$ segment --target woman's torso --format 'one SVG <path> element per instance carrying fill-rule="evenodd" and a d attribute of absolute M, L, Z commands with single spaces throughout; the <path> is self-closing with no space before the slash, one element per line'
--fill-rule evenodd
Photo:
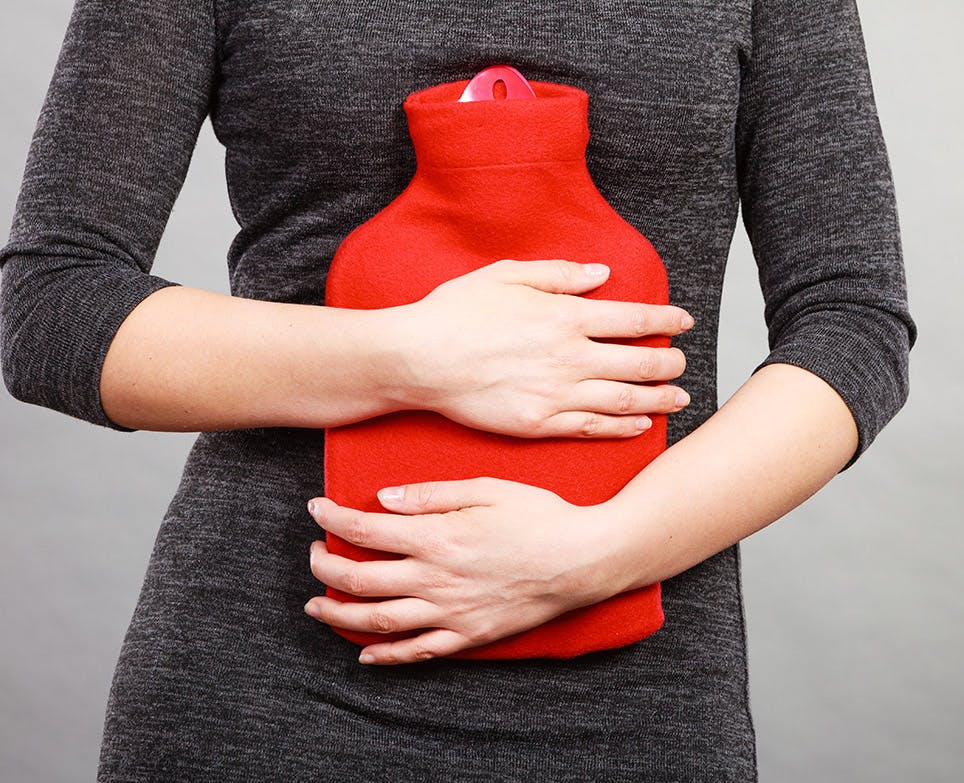
<path fill-rule="evenodd" d="M 305 512 L 306 499 L 322 493 L 323 430 L 267 428 L 199 434 L 162 524 L 115 679 L 103 753 L 108 765 L 148 731 L 165 734 L 167 770 L 201 769 L 216 749 L 224 773 L 271 769 L 282 778 L 324 772 L 340 780 L 756 780 L 755 749 L 747 692 L 745 632 L 736 546 L 663 583 L 664 627 L 638 644 L 568 660 L 484 661 L 435 660 L 401 667 L 361 667 L 355 646 L 304 615 L 301 605 L 323 588 L 308 572 L 308 544 L 322 533 Z M 741 54 L 749 46 L 750 2 L 486 3 L 216 2 L 220 72 L 211 120 L 225 148 L 230 198 L 241 229 L 227 256 L 233 295 L 322 305 L 327 267 L 342 237 L 398 196 L 414 173 L 415 162 L 401 105 L 407 94 L 433 84 L 467 78 L 493 62 L 511 63 L 530 79 L 573 84 L 590 94 L 588 166 L 596 185 L 621 216 L 652 241 L 668 270 L 671 301 L 695 315 L 696 327 L 673 341 L 687 354 L 687 371 L 678 381 L 693 396 L 691 405 L 668 418 L 670 444 L 691 431 L 716 410 L 716 337 L 723 271 L 738 211 L 734 143 Z M 145 710 L 140 729 L 128 718 Z"/>

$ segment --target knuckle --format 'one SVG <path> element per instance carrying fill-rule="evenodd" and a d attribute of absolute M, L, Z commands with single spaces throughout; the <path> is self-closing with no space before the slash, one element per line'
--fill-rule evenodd
<path fill-rule="evenodd" d="M 495 624 L 489 621 L 479 621 L 474 623 L 471 631 L 467 635 L 473 644 L 477 645 L 486 643 L 495 639 L 496 635 Z"/>
<path fill-rule="evenodd" d="M 555 318 L 557 329 L 563 333 L 582 335 L 585 330 L 585 315 L 580 305 L 583 300 L 577 299 L 574 301 L 565 300 L 560 307 L 558 301 L 553 302 L 553 314 Z"/>
<path fill-rule="evenodd" d="M 655 375 L 657 367 L 656 359 L 655 355 L 651 349 L 643 349 L 643 352 L 638 361 L 638 370 L 639 376 L 643 379 L 650 379 Z"/>
<path fill-rule="evenodd" d="M 550 262 L 550 266 L 558 280 L 560 286 L 564 287 L 568 285 L 572 279 L 572 275 L 573 269 L 571 264 L 563 260 L 554 259 Z"/>
<path fill-rule="evenodd" d="M 366 580 L 357 570 L 351 569 L 345 574 L 345 584 L 348 592 L 355 595 L 365 595 L 366 585 Z"/>
<path fill-rule="evenodd" d="M 523 437 L 527 436 L 531 437 L 533 434 L 538 433 L 543 425 L 543 421 L 540 417 L 533 415 L 523 415 L 518 418 L 517 425 L 518 434 Z"/>
<path fill-rule="evenodd" d="M 548 363 L 551 368 L 560 369 L 567 369 L 577 366 L 578 361 L 575 354 L 568 352 L 550 352 L 547 357 Z"/>
<path fill-rule="evenodd" d="M 633 318 L 633 328 L 635 336 L 642 336 L 647 334 L 649 330 L 650 320 L 648 310 L 643 306 L 639 306 L 634 309 Z"/>
<path fill-rule="evenodd" d="M 434 652 L 429 648 L 423 645 L 414 648 L 413 655 L 415 659 L 420 661 L 429 659 L 434 657 Z"/>
<path fill-rule="evenodd" d="M 628 387 L 622 388 L 617 396 L 615 408 L 617 413 L 626 414 L 632 411 L 635 403 L 636 395 L 635 389 Z"/>
<path fill-rule="evenodd" d="M 368 526 L 360 515 L 357 515 L 348 521 L 345 532 L 345 538 L 359 546 L 365 546 L 370 538 L 370 532 Z"/>
<path fill-rule="evenodd" d="M 503 482 L 498 478 L 491 476 L 481 476 L 476 479 L 479 493 L 492 493 L 501 488 Z"/>
<path fill-rule="evenodd" d="M 424 507 L 430 504 L 437 491 L 437 485 L 433 482 L 425 482 L 427 483 L 416 484 L 414 488 L 415 490 L 413 501 L 417 507 Z"/>
<path fill-rule="evenodd" d="M 601 427 L 602 421 L 600 416 L 594 413 L 588 413 L 585 417 L 580 428 L 581 434 L 586 437 L 591 437 L 597 434 Z"/>
<path fill-rule="evenodd" d="M 519 419 L 521 425 L 527 429 L 534 429 L 539 427 L 547 417 L 548 411 L 544 411 L 534 406 L 520 412 Z"/>
<path fill-rule="evenodd" d="M 505 258 L 501 258 L 477 269 L 470 273 L 474 275 L 487 275 L 492 277 L 497 280 L 501 279 L 503 276 L 509 273 L 511 265 L 516 262 L 511 259 Z M 461 279 L 459 278 L 455 278 L 445 282 L 449 283 Z"/>
<path fill-rule="evenodd" d="M 373 628 L 378 632 L 389 633 L 395 631 L 398 625 L 394 618 L 393 618 L 381 610 L 373 610 L 370 615 L 370 622 Z"/>
<path fill-rule="evenodd" d="M 512 424 L 516 434 L 523 437 L 538 433 L 545 427 L 546 417 L 539 411 L 532 409 L 528 409 L 518 413 L 512 417 Z"/>
<path fill-rule="evenodd" d="M 426 532 L 420 536 L 416 544 L 417 548 L 417 554 L 421 557 L 432 560 L 441 559 L 447 559 L 451 548 L 447 539 L 441 535 L 434 532 Z"/>
<path fill-rule="evenodd" d="M 423 587 L 433 590 L 436 589 L 442 590 L 450 588 L 454 586 L 456 581 L 454 575 L 447 571 L 440 569 L 433 569 L 425 574 L 422 580 Z"/>

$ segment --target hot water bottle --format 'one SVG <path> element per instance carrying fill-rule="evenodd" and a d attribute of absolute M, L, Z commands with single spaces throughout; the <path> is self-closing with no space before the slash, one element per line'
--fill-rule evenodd
<path fill-rule="evenodd" d="M 363 310 L 415 303 L 445 281 L 503 258 L 522 260 L 559 258 L 581 263 L 604 262 L 612 269 L 605 283 L 583 295 L 591 298 L 669 304 L 666 269 L 650 242 L 614 210 L 597 189 L 587 169 L 588 93 L 570 85 L 526 80 L 513 68 L 495 65 L 466 80 L 441 84 L 409 94 L 404 104 L 417 167 L 409 186 L 386 207 L 346 236 L 333 257 L 326 283 L 326 306 Z M 578 505 L 600 504 L 614 495 L 666 447 L 666 414 L 651 414 L 652 428 L 629 439 L 519 438 L 466 427 L 432 411 L 400 411 L 325 430 L 325 494 L 340 506 L 388 514 L 375 495 L 379 488 L 418 482 L 492 476 L 543 487 Z M 565 658 L 633 643 L 655 633 L 664 623 L 659 582 L 568 612 L 536 628 L 452 655 L 457 658 Z M 356 560 L 397 559 L 403 555 L 361 548 L 327 532 L 328 551 Z M 332 629 L 359 646 L 410 637 L 422 630 L 384 634 Z M 669 347 L 669 336 L 616 339 L 624 344 Z M 386 600 L 355 596 L 327 586 L 326 595 L 342 601 Z M 495 97 L 494 82 L 503 82 L 506 98 Z"/>

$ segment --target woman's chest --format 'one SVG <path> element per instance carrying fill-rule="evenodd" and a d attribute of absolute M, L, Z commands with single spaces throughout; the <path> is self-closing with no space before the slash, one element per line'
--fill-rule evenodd
<path fill-rule="evenodd" d="M 712 161 L 724 164 L 732 137 L 739 83 L 739 55 L 748 45 L 750 1 L 681 0 L 556 3 L 414 1 L 410 2 L 352 2 L 348 0 L 240 2 L 218 0 L 221 79 L 212 118 L 229 154 L 269 167 L 351 171 L 360 176 L 379 176 L 378 170 L 411 169 L 414 163 L 401 104 L 408 93 L 442 82 L 468 78 L 488 64 L 511 63 L 530 79 L 572 84 L 590 93 L 590 162 L 617 175 L 624 169 L 636 178 L 689 182 L 714 176 Z"/>

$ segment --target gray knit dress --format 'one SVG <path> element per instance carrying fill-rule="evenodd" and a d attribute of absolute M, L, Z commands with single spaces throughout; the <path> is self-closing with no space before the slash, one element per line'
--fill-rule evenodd
<path fill-rule="evenodd" d="M 917 333 L 908 310 L 891 171 L 879 125 L 855 0 L 613 0 L 609 2 L 250 0 L 78 0 L 31 148 L 9 242 L 2 252 L 2 353 L 4 382 L 16 398 L 114 429 L 99 399 L 99 375 L 111 339 L 131 308 L 170 281 L 150 273 L 155 251 L 207 115 L 226 150 L 226 180 L 240 229 L 226 256 L 235 296 L 321 306 L 329 261 L 342 238 L 401 193 L 416 166 L 401 103 L 414 90 L 467 77 L 493 62 L 512 64 L 530 79 L 576 85 L 590 94 L 588 167 L 599 189 L 621 215 L 654 243 L 668 269 L 672 301 L 694 314 L 697 327 L 675 340 L 689 360 L 680 382 L 694 401 L 669 419 L 669 443 L 683 437 L 716 411 L 716 329 L 724 266 L 740 206 L 759 267 L 771 350 L 762 363 L 792 363 L 825 378 L 849 404 L 859 428 L 858 457 L 906 400 L 908 353 Z M 303 613 L 304 602 L 324 589 L 308 570 L 308 545 L 321 531 L 304 510 L 306 499 L 322 493 L 323 430 L 260 428 L 199 433 L 160 528 L 134 615 L 120 653 L 107 710 L 99 773 L 100 781 L 756 781 L 755 741 L 747 690 L 746 643 L 737 545 L 663 583 L 664 627 L 640 643 L 566 660 L 444 660 L 371 668 L 357 663 L 357 647 Z"/>

